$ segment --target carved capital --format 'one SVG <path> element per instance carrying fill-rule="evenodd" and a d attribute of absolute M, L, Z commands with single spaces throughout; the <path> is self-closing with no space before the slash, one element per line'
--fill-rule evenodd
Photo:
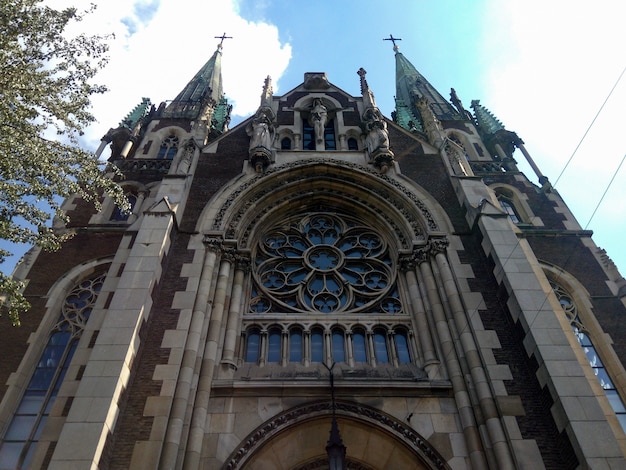
<path fill-rule="evenodd" d="M 222 259 L 230 262 L 233 263 L 236 261 L 237 257 L 237 252 L 235 248 L 229 247 L 224 247 L 222 253 Z"/>
<path fill-rule="evenodd" d="M 401 271 L 405 272 L 410 271 L 415 269 L 416 265 L 416 261 L 413 256 L 414 255 L 401 255 L 399 259 L 399 264 Z"/>
<path fill-rule="evenodd" d="M 435 239 L 432 239 L 429 241 L 431 252 L 432 250 L 433 254 L 444 253 L 449 245 L 449 240 L 446 238 L 439 238 Z"/>
<path fill-rule="evenodd" d="M 421 264 L 430 260 L 429 251 L 430 253 L 430 247 L 428 246 L 418 248 L 414 249 L 412 256 L 415 261 L 417 264 Z"/>
<path fill-rule="evenodd" d="M 248 273 L 250 272 L 251 264 L 250 256 L 247 254 L 238 253 L 236 256 L 236 265 L 237 269 L 244 271 L 244 273 Z"/>
<path fill-rule="evenodd" d="M 204 244 L 207 250 L 212 251 L 217 253 L 223 250 L 223 241 L 221 238 L 209 236 L 204 236 L 203 240 L 203 244 Z"/>

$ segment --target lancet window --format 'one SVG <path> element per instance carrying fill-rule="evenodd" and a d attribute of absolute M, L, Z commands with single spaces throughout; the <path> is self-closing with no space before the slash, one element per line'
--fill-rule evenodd
<path fill-rule="evenodd" d="M 412 356 L 409 333 L 403 325 L 393 328 L 386 325 L 379 325 L 369 331 L 360 326 L 350 329 L 337 325 L 329 327 L 315 327 L 310 330 L 304 330 L 298 325 L 282 328 L 276 325 L 266 330 L 253 324 L 244 335 L 245 342 L 243 354 L 244 362 L 253 363 L 271 363 L 278 364 L 297 363 L 304 364 L 328 362 L 347 363 L 353 366 L 359 364 L 379 365 L 388 363 L 394 366 L 412 363 Z"/>
<path fill-rule="evenodd" d="M 175 157 L 178 150 L 179 142 L 178 137 L 171 133 L 161 144 L 156 158 L 161 159 L 171 160 Z"/>
<path fill-rule="evenodd" d="M 29 467 L 35 448 L 39 440 L 76 349 L 77 345 L 104 281 L 105 274 L 83 281 L 70 292 L 63 302 L 61 314 L 51 332 L 45 347 L 13 418 L 9 425 L 0 448 L 0 468 L 20 469 Z"/>
<path fill-rule="evenodd" d="M 577 307 L 570 294 L 561 286 L 551 281 L 552 287 L 569 321 L 573 331 L 589 362 L 597 379 L 604 391 L 613 410 L 616 414 L 622 427 L 626 432 L 626 407 L 606 369 L 603 362 L 596 349 L 587 330 L 579 317 Z"/>

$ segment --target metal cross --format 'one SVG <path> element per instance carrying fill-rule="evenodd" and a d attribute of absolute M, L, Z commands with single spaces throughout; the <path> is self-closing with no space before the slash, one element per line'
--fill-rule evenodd
<path fill-rule="evenodd" d="M 233 38 L 225 35 L 227 34 L 225 33 L 224 32 L 222 36 L 217 36 L 214 38 L 221 39 L 220 45 L 224 44 L 223 43 L 223 40 L 226 39 Z"/>
<path fill-rule="evenodd" d="M 396 43 L 394 42 L 402 40 L 401 38 L 394 38 L 392 34 L 391 33 L 389 38 L 383 38 L 383 40 L 389 40 L 393 42 L 394 47 L 396 47 Z"/>

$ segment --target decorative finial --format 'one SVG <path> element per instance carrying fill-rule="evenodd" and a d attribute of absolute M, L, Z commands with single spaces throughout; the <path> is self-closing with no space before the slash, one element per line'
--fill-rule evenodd
<path fill-rule="evenodd" d="M 222 36 L 218 36 L 214 37 L 217 39 L 221 39 L 221 42 L 219 43 L 220 49 L 223 44 L 224 39 L 229 39 L 233 37 L 226 36 L 226 35 L 225 31 Z"/>
<path fill-rule="evenodd" d="M 399 38 L 394 38 L 392 34 L 391 33 L 389 38 L 383 38 L 383 40 L 387 40 L 392 41 L 393 45 L 393 50 L 397 52 L 399 49 L 400 48 L 396 45 L 396 41 L 399 41 L 403 39 Z"/>
<path fill-rule="evenodd" d="M 271 107 L 271 101 L 273 93 L 273 90 L 271 82 L 271 78 L 268 74 L 264 82 L 263 91 L 261 97 L 261 107 Z"/>

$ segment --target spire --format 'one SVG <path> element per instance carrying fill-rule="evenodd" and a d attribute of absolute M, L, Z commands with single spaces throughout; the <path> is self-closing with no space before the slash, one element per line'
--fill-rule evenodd
<path fill-rule="evenodd" d="M 220 103 L 223 97 L 221 69 L 222 43 L 220 43 L 212 56 L 178 95 L 166 108 L 163 113 L 163 117 L 171 118 L 196 119 L 206 112 L 206 106 L 216 107 Z M 221 39 L 228 38 L 224 35 Z"/>
<path fill-rule="evenodd" d="M 417 70 L 405 57 L 399 50 L 399 47 L 394 43 L 400 39 L 392 37 L 386 40 L 393 40 L 396 62 L 396 101 L 397 105 L 396 114 L 398 123 L 410 131 L 408 124 L 412 116 L 421 116 L 417 106 L 418 100 L 426 98 L 430 104 L 430 107 L 437 119 L 442 121 L 464 119 L 454 108 Z M 419 124 L 414 122 L 412 128 L 413 130 L 421 128 Z"/>
<path fill-rule="evenodd" d="M 479 129 L 483 134 L 490 135 L 495 134 L 497 131 L 505 129 L 504 125 L 485 107 L 481 105 L 479 100 L 472 100 L 471 106 L 474 112 Z"/>

